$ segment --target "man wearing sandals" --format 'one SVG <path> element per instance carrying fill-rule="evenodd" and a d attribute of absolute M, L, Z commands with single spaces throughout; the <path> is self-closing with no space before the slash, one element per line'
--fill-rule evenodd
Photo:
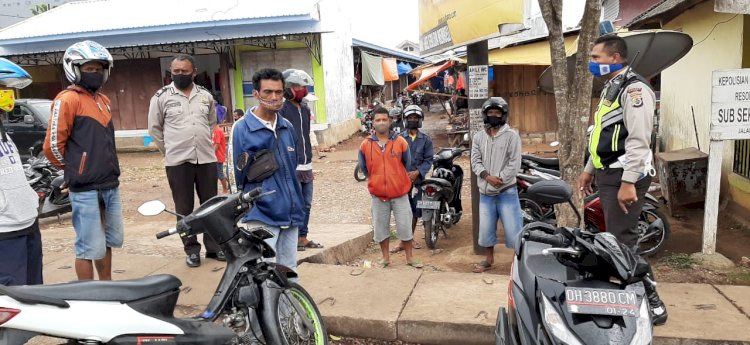
<path fill-rule="evenodd" d="M 486 249 L 486 259 L 474 267 L 474 273 L 480 273 L 490 269 L 494 261 L 494 247 L 497 243 L 497 225 L 498 219 L 502 221 L 505 237 L 505 244 L 507 248 L 513 248 L 518 235 L 523 226 L 520 206 L 516 184 L 516 176 L 520 169 L 521 161 L 521 141 L 519 135 L 507 125 L 509 110 L 508 104 L 502 97 L 492 97 L 485 102 L 482 107 L 483 121 L 486 127 L 485 131 L 480 131 L 475 134 L 472 141 L 471 160 L 472 171 L 478 176 L 478 187 L 480 192 L 479 213 L 479 235 L 478 244 Z"/>
<path fill-rule="evenodd" d="M 368 178 L 368 189 L 372 197 L 372 213 L 374 233 L 374 240 L 379 243 L 383 257 L 378 264 L 384 268 L 390 264 L 389 241 L 390 234 L 389 230 L 391 211 L 396 221 L 397 235 L 405 252 L 408 265 L 418 268 L 422 267 L 421 262 L 414 260 L 412 254 L 412 245 L 413 235 L 410 227 L 412 218 L 411 206 L 407 195 L 412 187 L 412 182 L 407 172 L 411 170 L 411 158 L 408 144 L 404 138 L 390 131 L 390 119 L 388 111 L 384 108 L 378 106 L 373 112 L 373 125 L 375 132 L 370 138 L 365 139 L 361 145 L 359 153 L 359 164 L 362 171 Z"/>

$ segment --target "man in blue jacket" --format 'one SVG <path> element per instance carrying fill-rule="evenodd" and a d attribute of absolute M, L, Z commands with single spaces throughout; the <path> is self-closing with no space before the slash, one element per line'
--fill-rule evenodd
<path fill-rule="evenodd" d="M 294 128 L 289 121 L 277 114 L 284 102 L 284 86 L 282 73 L 273 69 L 262 69 L 253 76 L 254 96 L 259 102 L 259 106 L 249 109 L 241 121 L 236 124 L 233 133 L 233 157 L 237 186 L 245 192 L 260 186 L 266 192 L 275 191 L 275 193 L 260 199 L 243 219 L 248 228 L 263 227 L 272 232 L 274 237 L 266 241 L 277 253 L 277 263 L 295 270 L 297 249 L 298 229 L 304 219 L 302 191 L 296 173 L 298 158 L 297 146 Z M 264 150 L 271 151 L 278 167 L 273 174 L 262 180 L 248 180 L 248 174 L 253 168 L 253 160 Z"/>
<path fill-rule="evenodd" d="M 422 216 L 422 210 L 416 207 L 417 201 L 421 199 L 422 194 L 420 186 L 430 170 L 433 162 L 433 145 L 431 137 L 420 130 L 424 117 L 422 109 L 416 105 L 409 105 L 404 109 L 403 114 L 407 129 L 399 134 L 408 142 L 411 159 L 411 169 L 408 173 L 410 179 L 413 187 L 409 194 L 409 199 L 411 206 L 413 216 L 412 223 L 412 233 L 416 232 L 415 231 L 418 219 Z M 413 249 L 422 249 L 418 242 L 414 239 L 413 244 Z M 397 246 L 393 251 L 398 252 L 402 250 L 401 246 Z"/>

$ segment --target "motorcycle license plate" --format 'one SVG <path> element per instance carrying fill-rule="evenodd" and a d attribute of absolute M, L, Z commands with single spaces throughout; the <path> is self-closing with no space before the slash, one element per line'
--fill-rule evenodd
<path fill-rule="evenodd" d="M 440 201 L 426 200 L 418 200 L 417 203 L 417 208 L 439 210 L 440 208 Z"/>
<path fill-rule="evenodd" d="M 566 295 L 566 304 L 569 312 L 579 314 L 621 316 L 637 317 L 639 314 L 640 304 L 637 296 L 634 291 L 627 291 L 611 289 L 597 289 L 574 287 L 567 287 L 565 291 Z"/>

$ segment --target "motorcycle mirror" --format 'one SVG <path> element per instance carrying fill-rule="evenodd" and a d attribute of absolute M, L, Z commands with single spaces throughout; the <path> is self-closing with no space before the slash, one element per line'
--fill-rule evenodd
<path fill-rule="evenodd" d="M 154 216 L 159 214 L 165 211 L 166 205 L 162 202 L 158 200 L 153 200 L 144 203 L 138 207 L 137 211 L 142 215 L 147 216 Z"/>
<path fill-rule="evenodd" d="M 553 141 L 555 142 L 551 142 L 550 145 L 552 147 L 556 147 L 560 145 L 560 142 L 558 141 Z"/>

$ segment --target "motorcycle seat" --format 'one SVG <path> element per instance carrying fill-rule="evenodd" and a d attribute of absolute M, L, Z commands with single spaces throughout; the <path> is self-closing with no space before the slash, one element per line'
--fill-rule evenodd
<path fill-rule="evenodd" d="M 44 304 L 67 307 L 66 301 L 110 301 L 129 302 L 179 289 L 181 282 L 176 276 L 163 274 L 144 277 L 138 279 L 115 281 L 79 281 L 61 284 L 49 285 L 9 286 L 0 288 L 0 293 L 26 304 Z M 50 301 L 63 302 L 64 306 L 59 303 L 49 303 Z"/>
<path fill-rule="evenodd" d="M 538 182 L 543 181 L 544 181 L 544 178 L 532 175 L 523 174 L 519 173 L 516 177 L 521 180 L 525 181 L 532 185 Z"/>
<path fill-rule="evenodd" d="M 444 179 L 438 178 L 429 178 L 425 180 L 424 179 L 423 185 L 426 184 L 434 184 L 438 185 L 442 187 L 452 187 L 452 184 L 448 181 Z"/>
<path fill-rule="evenodd" d="M 532 155 L 522 155 L 522 159 L 524 159 L 549 167 L 559 167 L 559 159 L 557 158 L 545 158 L 539 157 Z"/>

